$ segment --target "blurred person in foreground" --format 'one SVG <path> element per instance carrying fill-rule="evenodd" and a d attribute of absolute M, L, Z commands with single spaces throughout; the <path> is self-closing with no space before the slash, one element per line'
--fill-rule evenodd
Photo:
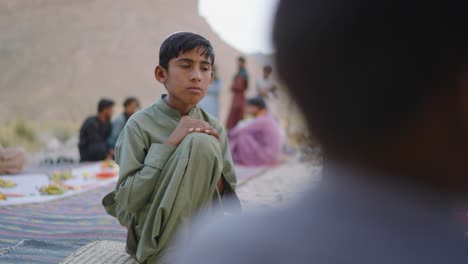
<path fill-rule="evenodd" d="M 197 105 L 204 96 L 213 79 L 212 67 L 215 59 L 215 53 L 209 41 L 200 35 L 187 32 L 181 32 L 170 35 L 160 46 L 159 63 L 155 70 L 155 78 L 166 87 L 167 93 L 149 107 L 139 111 L 131 117 L 125 126 L 117 142 L 116 149 L 116 161 L 120 166 L 119 178 L 115 190 L 104 197 L 103 204 L 107 212 L 118 219 L 128 230 L 126 246 L 128 252 L 141 263 L 167 263 L 165 258 L 172 249 L 170 243 L 175 233 L 193 216 L 200 215 L 223 214 L 224 200 L 230 197 L 241 206 L 235 193 L 236 177 L 226 133 L 219 122 Z"/>
<path fill-rule="evenodd" d="M 200 107 L 210 114 L 216 118 L 218 118 L 219 114 L 219 96 L 221 91 L 222 85 L 221 81 L 219 77 L 218 71 L 214 65 L 213 67 L 213 81 L 211 85 L 209 86 L 206 94 L 204 98 L 200 101 L 199 106 Z"/>
<path fill-rule="evenodd" d="M 247 63 L 244 57 L 238 57 L 238 71 L 234 77 L 233 84 L 232 82 L 231 90 L 233 94 L 232 100 L 231 107 L 228 117 L 226 127 L 228 131 L 235 127 L 244 117 L 245 108 L 246 100 L 245 93 L 248 87 L 249 76 L 248 75 L 245 64 Z"/>
<path fill-rule="evenodd" d="M 123 104 L 124 110 L 124 112 L 113 120 L 111 126 L 111 134 L 108 140 L 108 144 L 113 148 L 115 148 L 115 145 L 120 134 L 129 118 L 136 112 L 140 109 L 140 103 L 138 99 L 134 97 L 130 97 L 126 98 Z"/>
<path fill-rule="evenodd" d="M 0 145 L 0 174 L 17 174 L 21 172 L 27 165 L 27 154 L 23 148 L 17 147 L 12 147 L 4 148 Z"/>
<path fill-rule="evenodd" d="M 273 165 L 278 163 L 280 156 L 281 145 L 280 140 L 280 131 L 279 126 L 275 118 L 269 113 L 265 101 L 260 97 L 252 98 L 247 101 L 246 113 L 254 118 L 245 123 L 241 122 L 228 133 L 230 143 L 230 147 L 234 163 L 249 166 Z"/>
<path fill-rule="evenodd" d="M 276 117 L 277 113 L 277 108 L 276 103 L 278 97 L 277 92 L 277 87 L 271 76 L 272 72 L 272 67 L 269 65 L 265 65 L 263 68 L 263 75 L 256 80 L 256 87 L 258 96 L 262 97 L 265 101 L 267 105 L 269 111 L 272 115 Z"/>
<path fill-rule="evenodd" d="M 207 221 L 181 253 L 179 263 L 234 263 L 406 263 L 410 264 L 447 263 L 468 264 L 468 240 L 464 237 L 459 209 L 466 205 L 468 190 L 468 168 L 465 163 L 468 156 L 468 44 L 466 21 L 468 8 L 463 1 L 401 1 L 282 0 L 279 5 L 275 20 L 274 33 L 277 63 L 280 75 L 305 113 L 309 127 L 321 142 L 325 159 L 322 183 L 296 203 L 267 213 L 222 220 L 215 223 Z"/>
<path fill-rule="evenodd" d="M 98 103 L 98 114 L 87 118 L 81 127 L 79 137 L 79 144 L 78 144 L 80 155 L 80 162 L 99 161 L 107 159 L 112 159 L 114 151 L 112 147 L 107 143 L 111 133 L 111 120 L 113 113 L 114 101 L 103 98 Z"/>

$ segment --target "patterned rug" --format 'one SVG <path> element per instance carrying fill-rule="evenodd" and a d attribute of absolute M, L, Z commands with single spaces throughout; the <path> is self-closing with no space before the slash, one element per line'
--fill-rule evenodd
<path fill-rule="evenodd" d="M 119 224 L 117 220 L 106 214 L 101 204 L 102 197 L 114 188 L 114 183 L 76 195 L 58 200 L 41 203 L 4 206 L 0 207 L 0 263 L 58 263 L 81 247 L 93 241 L 102 240 L 125 242 L 126 236 L 126 230 Z M 269 167 L 236 167 L 239 184 L 244 182 L 264 172 Z"/>
<path fill-rule="evenodd" d="M 43 203 L 0 207 L 0 263 L 57 263 L 81 246 L 96 240 L 104 240 L 125 241 L 126 235 L 126 230 L 120 226 L 117 220 L 106 214 L 101 204 L 101 198 L 116 186 L 112 184 L 94 190 L 64 199 Z"/>

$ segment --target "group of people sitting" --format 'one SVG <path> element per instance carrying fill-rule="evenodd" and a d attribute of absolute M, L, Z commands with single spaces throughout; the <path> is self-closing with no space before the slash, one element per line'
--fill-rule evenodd
<path fill-rule="evenodd" d="M 140 108 L 140 103 L 138 99 L 134 97 L 129 97 L 123 102 L 124 112 L 121 114 L 111 122 L 114 110 L 114 101 L 109 99 L 101 99 L 98 103 L 98 112 L 96 116 L 91 116 L 86 119 L 81 127 L 79 134 L 79 144 L 80 162 L 97 161 L 114 158 L 114 151 L 117 140 L 128 119 Z"/>
<path fill-rule="evenodd" d="M 245 107 L 248 117 L 240 122 L 232 129 L 228 131 L 229 145 L 234 163 L 249 166 L 274 165 L 279 161 L 281 148 L 280 131 L 277 120 L 269 112 L 265 101 L 261 96 L 248 99 Z M 80 162 L 98 161 L 114 158 L 114 153 L 115 145 L 120 134 L 128 120 L 140 107 L 140 102 L 134 97 L 129 97 L 124 102 L 124 112 L 117 117 L 111 122 L 115 102 L 109 99 L 101 99 L 98 104 L 98 112 L 96 116 L 88 117 L 84 122 L 80 130 L 79 141 Z"/>

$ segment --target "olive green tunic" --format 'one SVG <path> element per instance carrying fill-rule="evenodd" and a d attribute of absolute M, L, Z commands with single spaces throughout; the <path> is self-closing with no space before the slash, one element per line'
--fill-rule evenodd
<path fill-rule="evenodd" d="M 117 142 L 115 154 L 117 163 L 121 166 L 116 190 L 103 198 L 103 204 L 107 212 L 117 218 L 121 224 L 128 228 L 127 246 L 129 251 L 140 262 L 157 263 L 163 251 L 168 250 L 170 242 L 177 230 L 193 216 L 218 211 L 212 208 L 222 208 L 223 200 L 216 187 L 222 174 L 225 184 L 225 196 L 233 198 L 235 204 L 239 206 L 238 198 L 235 194 L 236 177 L 225 131 L 218 121 L 199 107 L 194 107 L 187 116 L 208 122 L 220 134 L 221 142 L 212 136 L 200 133 L 192 133 L 187 136 L 180 145 L 176 147 L 162 144 L 175 129 L 182 116 L 178 112 L 167 105 L 161 97 L 155 104 L 134 114 L 128 121 Z"/>

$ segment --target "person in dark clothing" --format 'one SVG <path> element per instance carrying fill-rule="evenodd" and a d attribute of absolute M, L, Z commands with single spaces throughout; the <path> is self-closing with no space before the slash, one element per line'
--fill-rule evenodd
<path fill-rule="evenodd" d="M 113 114 L 114 101 L 107 99 L 101 99 L 98 104 L 98 115 L 96 116 L 88 117 L 83 124 L 80 130 L 79 146 L 80 158 L 80 162 L 91 161 L 98 161 L 113 158 L 113 154 L 114 150 L 108 145 L 108 139 L 111 134 L 111 125 L 110 121 Z"/>

